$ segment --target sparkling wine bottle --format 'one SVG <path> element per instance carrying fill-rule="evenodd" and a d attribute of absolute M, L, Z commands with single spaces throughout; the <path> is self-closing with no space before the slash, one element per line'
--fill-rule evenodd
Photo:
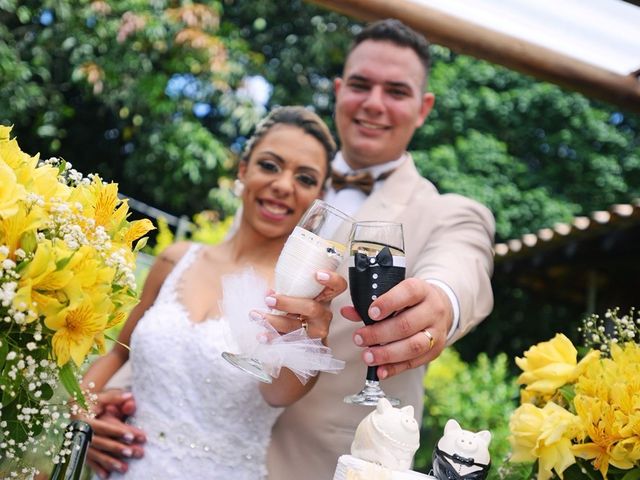
<path fill-rule="evenodd" d="M 82 472 L 85 459 L 92 436 L 92 430 L 88 423 L 79 420 L 75 420 L 68 425 L 66 429 L 65 439 L 61 448 L 59 461 L 55 466 L 50 476 L 50 480 L 80 480 L 82 477 Z"/>

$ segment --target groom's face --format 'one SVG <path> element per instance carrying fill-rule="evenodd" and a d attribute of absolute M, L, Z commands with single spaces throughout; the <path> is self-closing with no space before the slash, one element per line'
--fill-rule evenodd
<path fill-rule="evenodd" d="M 385 163 L 399 158 L 406 149 L 416 128 L 422 125 L 432 107 L 434 99 L 432 94 L 423 92 L 426 73 L 424 67 L 417 54 L 410 48 L 397 45 L 389 41 L 365 40 L 349 54 L 342 77 L 335 80 L 336 97 L 335 118 L 342 151 L 347 162 L 353 169 Z"/>

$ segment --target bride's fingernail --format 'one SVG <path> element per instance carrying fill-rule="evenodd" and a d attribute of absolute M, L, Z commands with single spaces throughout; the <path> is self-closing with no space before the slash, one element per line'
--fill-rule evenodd
<path fill-rule="evenodd" d="M 320 271 L 316 273 L 316 278 L 321 281 L 326 281 L 330 279 L 330 275 L 328 273 L 321 271 Z"/>
<path fill-rule="evenodd" d="M 130 432 L 125 432 L 122 437 L 124 441 L 128 443 L 132 443 L 134 439 L 134 435 Z"/>
<path fill-rule="evenodd" d="M 121 454 L 125 457 L 131 457 L 133 454 L 132 450 L 129 448 L 124 448 L 126 449 L 122 449 Z"/>
<path fill-rule="evenodd" d="M 264 319 L 264 316 L 260 313 L 256 311 L 251 311 L 249 315 L 254 320 L 260 320 Z"/>
<path fill-rule="evenodd" d="M 353 338 L 355 344 L 359 346 L 363 345 L 364 342 L 362 337 L 360 335 L 356 334 Z"/>
<path fill-rule="evenodd" d="M 276 305 L 277 301 L 275 297 L 269 296 L 268 295 L 265 299 L 265 303 L 266 305 L 271 307 Z"/>
<path fill-rule="evenodd" d="M 366 364 L 372 364 L 374 360 L 373 354 L 371 352 L 367 351 L 368 352 L 365 352 L 363 357 Z"/>

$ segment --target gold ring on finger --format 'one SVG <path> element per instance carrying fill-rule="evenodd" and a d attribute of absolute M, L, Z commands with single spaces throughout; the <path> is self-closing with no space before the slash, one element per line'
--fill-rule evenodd
<path fill-rule="evenodd" d="M 422 334 L 423 332 L 427 338 L 429 342 L 429 349 L 430 351 L 433 347 L 435 342 L 435 340 L 433 336 L 429 331 L 429 330 L 425 328 L 426 329 L 422 330 Z"/>

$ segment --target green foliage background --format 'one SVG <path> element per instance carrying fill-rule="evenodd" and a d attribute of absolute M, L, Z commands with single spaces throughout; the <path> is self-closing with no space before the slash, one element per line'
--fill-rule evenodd
<path fill-rule="evenodd" d="M 235 208 L 227 193 L 237 154 L 253 126 L 269 107 L 279 104 L 303 104 L 315 109 L 332 125 L 333 79 L 340 73 L 350 37 L 362 27 L 358 22 L 299 0 L 248 2 L 237 0 L 201 1 L 153 0 L 92 1 L 88 0 L 0 0 L 0 124 L 12 125 L 25 151 L 65 157 L 83 172 L 99 172 L 105 179 L 118 181 L 122 193 L 176 215 L 191 215 L 206 209 L 217 210 L 222 219 Z M 457 192 L 480 200 L 494 212 L 499 242 L 583 214 L 640 197 L 640 116 L 486 62 L 454 53 L 444 47 L 433 45 L 434 59 L 429 88 L 436 94 L 436 107 L 412 141 L 411 149 L 419 169 L 444 192 Z M 473 363 L 480 352 L 488 353 L 465 376 L 465 385 L 476 385 L 485 374 L 493 393 L 499 385 L 510 385 L 504 370 L 514 367 L 498 354 L 519 355 L 531 345 L 560 331 L 573 338 L 582 312 L 580 307 L 553 304 L 495 279 L 496 309 L 480 328 L 457 344 L 462 360 Z M 438 430 L 445 415 L 463 417 L 466 410 L 455 405 L 487 403 L 458 388 L 461 378 L 434 389 L 456 396 L 428 427 Z M 245 77 L 260 74 L 274 87 L 266 106 L 254 104 L 243 90 Z M 507 414 L 497 402 L 482 414 L 491 420 Z M 429 396 L 427 404 L 445 401 Z M 502 392 L 505 406 L 509 392 Z"/>

